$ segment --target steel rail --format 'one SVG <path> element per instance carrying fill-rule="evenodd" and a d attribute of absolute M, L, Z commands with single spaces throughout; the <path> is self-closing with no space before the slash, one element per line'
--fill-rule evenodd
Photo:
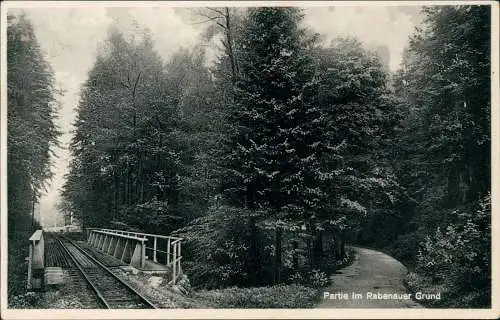
<path fill-rule="evenodd" d="M 76 244 L 71 240 L 66 238 L 69 242 L 79 250 L 86 256 L 101 267 L 108 273 L 122 284 L 130 291 L 140 298 L 140 300 L 146 304 L 148 306 L 154 309 L 158 308 L 150 301 L 136 290 L 130 286 L 130 285 L 115 274 L 106 266 L 91 255 L 88 253 L 78 245 Z"/>
<path fill-rule="evenodd" d="M 107 309 L 111 309 L 110 305 L 107 302 L 99 290 L 89 278 L 88 276 L 80 265 L 79 263 L 73 255 L 66 247 L 60 239 L 56 236 L 56 239 L 78 269 L 84 278 L 91 287 L 98 297 L 100 301 Z"/>
<path fill-rule="evenodd" d="M 140 298 L 141 302 L 153 309 L 157 309 L 157 307 L 150 301 L 148 299 L 138 292 L 127 283 L 116 275 L 107 267 L 102 263 L 92 256 L 79 246 L 69 239 L 64 238 L 69 242 L 82 253 L 93 262 L 104 270 L 123 285 L 130 291 Z M 101 294 L 97 288 L 93 285 L 86 275 L 85 276 L 86 278 L 91 284 L 98 294 L 99 297 L 102 298 L 107 307 L 107 308 L 111 308 L 105 299 Z M 82 273 L 85 273 L 81 268 L 77 263 L 78 268 L 80 269 Z M 68 253 L 69 251 L 63 244 L 63 246 Z M 71 254 L 70 255 L 75 262 L 75 260 Z M 62 243 L 62 242 L 58 239 Z"/>

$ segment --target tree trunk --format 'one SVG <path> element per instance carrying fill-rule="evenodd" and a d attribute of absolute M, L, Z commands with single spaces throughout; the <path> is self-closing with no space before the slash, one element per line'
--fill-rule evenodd
<path fill-rule="evenodd" d="M 140 179 L 140 202 L 143 203 L 144 203 L 144 184 L 145 186 L 144 179 L 144 173 L 142 173 Z"/>
<path fill-rule="evenodd" d="M 114 188 L 113 201 L 114 199 L 113 208 L 113 219 L 116 220 L 118 216 L 118 211 L 119 191 L 119 180 L 116 171 L 116 169 L 113 175 L 114 184 Z"/>
<path fill-rule="evenodd" d="M 459 171 L 455 164 L 451 164 L 448 174 L 448 183 L 447 190 L 448 202 L 448 206 L 451 207 L 455 206 L 457 204 L 457 200 L 459 200 L 459 188 L 460 180 Z"/>
<path fill-rule="evenodd" d="M 259 256 L 257 240 L 257 229 L 255 223 L 255 217 L 249 217 L 248 224 L 249 222 L 248 232 L 249 232 L 248 236 L 249 240 L 249 247 L 248 266 L 247 271 L 252 284 L 259 284 L 260 269 L 259 260 Z"/>
<path fill-rule="evenodd" d="M 31 225 L 31 229 L 34 233 L 35 229 L 35 219 L 34 215 L 35 211 L 35 197 L 33 194 L 32 203 L 32 214 Z"/>
<path fill-rule="evenodd" d="M 124 204 L 127 205 L 129 204 L 129 173 L 128 166 L 127 164 L 127 168 L 124 179 L 125 180 L 124 189 Z"/>
<path fill-rule="evenodd" d="M 292 244 L 293 252 L 292 265 L 293 263 L 293 269 L 296 270 L 298 269 L 298 255 L 297 251 L 298 247 L 298 243 L 297 240 L 293 240 Z"/>
<path fill-rule="evenodd" d="M 323 236 L 322 231 L 318 231 L 315 236 L 313 248 L 314 260 L 313 258 L 314 266 L 314 267 L 318 267 L 320 264 L 321 259 L 323 255 Z"/>
<path fill-rule="evenodd" d="M 135 204 L 137 200 L 137 192 L 138 188 L 137 187 L 138 183 L 137 168 L 134 169 L 136 170 L 131 170 L 131 204 Z"/>
<path fill-rule="evenodd" d="M 227 6 L 225 9 L 226 31 L 226 35 L 228 46 L 228 55 L 230 60 L 232 75 L 233 85 L 236 81 L 237 69 L 236 59 L 234 55 L 233 46 L 232 34 L 231 25 L 231 19 L 229 9 Z"/>
<path fill-rule="evenodd" d="M 120 217 L 119 208 L 124 205 L 125 201 L 125 185 L 123 179 L 123 175 L 121 171 L 118 177 L 118 212 L 117 217 Z"/>
<path fill-rule="evenodd" d="M 142 154 L 139 152 L 137 156 L 138 160 L 138 164 L 136 180 L 136 202 L 138 203 L 142 203 L 142 198 L 141 193 L 142 187 L 141 189 L 142 173 Z"/>
<path fill-rule="evenodd" d="M 309 266 L 312 268 L 314 268 L 313 254 L 312 245 L 312 241 L 309 237 L 307 240 L 307 247 L 309 262 Z"/>
<path fill-rule="evenodd" d="M 281 275 L 280 276 L 281 268 L 281 264 L 282 246 L 282 242 L 281 244 L 282 238 L 282 231 L 279 227 L 276 229 L 275 238 L 275 245 L 276 249 L 275 256 L 275 273 L 274 271 L 275 279 L 275 284 L 279 284 L 280 283 Z"/>
<path fill-rule="evenodd" d="M 337 231 L 334 236 L 335 255 L 335 259 L 338 260 L 342 259 L 342 250 L 343 252 L 342 245 L 341 237 L 340 232 L 342 231 Z"/>
<path fill-rule="evenodd" d="M 345 245 L 346 239 L 345 230 L 343 229 L 341 230 L 340 241 L 340 258 L 343 259 L 345 258 Z"/>

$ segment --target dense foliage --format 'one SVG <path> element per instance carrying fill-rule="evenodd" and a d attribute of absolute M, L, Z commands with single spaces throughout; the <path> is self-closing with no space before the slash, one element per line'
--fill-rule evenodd
<path fill-rule="evenodd" d="M 217 207 L 212 206 L 205 215 L 192 221 L 188 226 L 176 231 L 175 235 L 183 237 L 185 251 L 192 255 L 183 265 L 191 280 L 195 286 L 201 286 L 207 288 L 220 288 L 231 285 L 245 286 L 250 277 L 254 285 L 264 285 L 266 280 L 272 276 L 272 246 L 272 237 L 264 230 L 258 229 L 252 222 L 251 217 L 255 215 L 251 210 L 227 206 Z M 250 250 L 250 243 L 255 251 Z M 256 273 L 260 278 L 253 277 Z"/>
<path fill-rule="evenodd" d="M 203 54 L 196 52 L 178 52 L 165 69 L 147 33 L 140 39 L 128 40 L 113 27 L 107 41 L 82 89 L 71 149 L 73 157 L 63 194 L 64 198 L 85 226 L 110 226 L 114 222 L 122 222 L 142 230 L 167 233 L 200 214 L 197 210 L 209 201 L 207 194 L 211 189 L 211 163 L 207 163 L 207 150 L 213 146 L 212 140 L 216 138 L 217 124 L 209 128 L 208 123 L 217 122 L 217 113 L 210 114 L 210 98 L 213 94 L 207 69 L 203 65 Z"/>
<path fill-rule="evenodd" d="M 236 124 L 236 131 L 227 147 L 229 151 L 225 158 L 224 166 L 226 170 L 223 188 L 231 204 L 252 210 L 259 209 L 264 210 L 265 216 L 257 216 L 276 230 L 275 249 L 275 282 L 280 282 L 281 260 L 281 234 L 283 228 L 292 228 L 297 225 L 311 225 L 311 218 L 327 197 L 321 185 L 323 175 L 320 164 L 320 158 L 326 148 L 325 139 L 322 139 L 323 125 L 319 108 L 312 104 L 316 85 L 314 81 L 314 63 L 310 48 L 315 38 L 309 38 L 305 30 L 299 26 L 301 12 L 295 8 L 259 8 L 249 10 L 244 29 L 237 44 L 240 52 L 238 59 L 239 72 L 234 89 L 234 106 L 229 116 L 230 122 Z M 252 241 L 250 251 L 257 252 Z M 258 260 L 257 256 L 249 259 Z"/>
<path fill-rule="evenodd" d="M 8 129 L 7 133 L 8 163 L 8 216 L 9 262 L 8 266 L 9 282 L 8 290 L 9 296 L 20 293 L 25 289 L 24 272 L 27 268 L 25 259 L 28 255 L 26 241 L 37 224 L 32 220 L 33 208 L 51 175 L 51 157 L 53 153 L 53 149 L 57 144 L 58 131 L 54 122 L 57 109 L 57 92 L 55 88 L 53 72 L 43 56 L 31 25 L 24 15 L 16 16 L 8 14 L 7 29 L 7 104 Z"/>
<path fill-rule="evenodd" d="M 365 227 L 369 221 L 377 221 L 381 215 L 386 216 L 394 214 L 401 210 L 408 198 L 404 187 L 400 185 L 392 164 L 394 151 L 393 140 L 400 117 L 398 113 L 399 103 L 388 86 L 387 75 L 376 53 L 364 49 L 358 40 L 350 38 L 339 38 L 332 41 L 331 45 L 318 51 L 320 86 L 317 102 L 323 109 L 327 120 L 326 134 L 333 148 L 329 148 L 327 155 L 324 159 L 328 165 L 328 172 L 334 177 L 328 186 L 328 200 L 330 204 L 324 214 L 342 235 L 348 230 L 352 234 L 361 227 Z M 369 237 L 364 229 L 361 237 Z M 343 242 L 341 237 L 338 241 Z"/>
<path fill-rule="evenodd" d="M 486 237 L 474 238 L 471 228 L 482 234 L 489 231 L 487 222 L 461 218 L 459 212 L 475 212 L 489 189 L 489 35 L 487 31 L 487 8 L 462 6 L 424 9 L 427 18 L 411 39 L 402 66 L 391 81 L 376 52 L 366 50 L 356 39 L 340 38 L 321 46 L 316 35 L 302 25 L 302 12 L 296 8 L 208 9 L 205 15 L 215 22 L 208 34 L 220 33 L 223 46 L 216 65 L 207 68 L 202 49 L 178 52 L 164 65 L 154 51 L 149 37 L 128 41 L 115 30 L 110 33 L 109 49 L 99 56 L 83 91 L 72 149 L 75 156 L 64 194 L 73 209 L 90 225 L 103 225 L 120 222 L 143 231 L 163 232 L 180 228 L 175 233 L 185 238 L 185 270 L 192 273 L 194 286 L 220 288 L 233 285 L 246 286 L 285 282 L 299 282 L 311 276 L 311 270 L 324 269 L 324 259 L 344 259 L 347 239 L 386 248 L 414 268 L 422 278 L 436 277 L 436 269 L 428 267 L 429 259 L 438 265 L 447 251 L 440 238 L 470 241 L 472 256 L 482 259 L 489 254 Z M 463 281 L 464 273 L 458 270 L 449 287 L 470 285 L 483 286 L 488 278 Z M 455 260 L 455 266 L 489 268 L 464 256 Z M 440 249 L 431 246 L 437 241 Z"/>
<path fill-rule="evenodd" d="M 219 160 L 222 175 L 221 186 L 224 202 L 235 208 L 212 209 L 204 218 L 195 220 L 177 233 L 188 241 L 204 249 L 194 251 L 196 263 L 187 267 L 199 271 L 195 277 L 204 276 L 205 281 L 194 281 L 206 287 L 224 285 L 233 275 L 232 283 L 240 285 L 252 285 L 308 278 L 312 269 L 321 268 L 331 254 L 340 261 L 345 258 L 346 230 L 358 224 L 363 217 L 383 208 L 390 210 L 402 199 L 403 193 L 390 169 L 384 162 L 387 157 L 384 150 L 395 123 L 391 107 L 392 97 L 387 86 L 387 76 L 375 54 L 364 50 L 359 42 L 353 39 L 337 39 L 327 48 L 319 47 L 316 35 L 301 25 L 302 13 L 297 8 L 249 8 L 239 31 L 232 36 L 234 51 L 227 51 L 216 68 L 217 90 L 230 97 L 223 108 L 229 133 L 222 142 L 222 154 Z M 230 72 L 227 62 L 230 58 L 236 60 L 237 72 Z M 213 242 L 210 235 L 199 230 L 217 234 L 219 242 Z M 210 231 L 217 223 L 227 226 Z M 213 252 L 222 252 L 225 259 L 216 261 L 221 257 Z M 229 226 L 220 220 L 237 222 Z M 379 148 L 381 152 L 373 155 L 373 148 Z M 231 74 L 230 81 L 220 81 Z M 335 244 L 324 251 L 324 245 Z"/>
<path fill-rule="evenodd" d="M 395 76 L 395 89 L 404 104 L 402 112 L 406 115 L 402 122 L 397 170 L 415 203 L 405 216 L 404 227 L 405 233 L 389 248 L 401 258 L 413 264 L 418 275 L 410 281 L 416 288 L 429 287 L 443 292 L 444 300 L 436 302 L 446 306 L 459 306 L 484 307 L 490 304 L 490 285 L 491 277 L 490 254 L 491 231 L 490 182 L 490 8 L 485 6 L 461 6 L 457 7 L 432 7 L 424 9 L 425 21 L 412 37 L 401 69 Z"/>
<path fill-rule="evenodd" d="M 434 305 L 484 307 L 490 304 L 491 241 L 490 166 L 490 12 L 487 6 L 439 6 L 423 8 L 424 22 L 415 31 L 404 54 L 401 69 L 391 76 L 375 51 L 370 51 L 354 38 L 337 38 L 327 45 L 303 23 L 303 13 L 299 8 L 265 7 L 243 9 L 213 8 L 198 12 L 211 23 L 199 46 L 180 50 L 163 62 L 147 29 L 137 34 L 122 34 L 113 24 L 80 91 L 74 135 L 71 144 L 72 160 L 62 194 L 61 210 L 73 212 L 86 227 L 117 227 L 152 233 L 173 234 L 183 237 L 183 268 L 196 288 L 215 289 L 200 292 L 200 297 L 221 307 L 285 307 L 310 306 L 316 298 L 314 289 L 327 285 L 329 272 L 349 261 L 346 241 L 385 249 L 413 269 L 407 283 L 416 291 L 441 292 L 443 298 Z M 53 124 L 55 100 L 51 71 L 41 56 L 30 25 L 23 17 L 9 20 L 8 36 L 9 150 L 9 239 L 13 235 L 12 226 L 29 212 L 32 201 L 50 175 L 49 164 L 50 147 L 56 142 L 57 131 Z M 222 46 L 215 61 L 208 61 L 205 44 L 221 38 Z"/>
<path fill-rule="evenodd" d="M 466 206 L 453 212 L 457 217 L 455 221 L 447 225 L 444 231 L 438 226 L 434 234 L 427 235 L 417 256 L 417 264 L 416 273 L 410 275 L 408 284 L 416 290 L 424 289 L 429 292 L 438 289 L 444 297 L 444 301 L 431 301 L 432 304 L 459 308 L 465 305 L 472 307 L 485 307 L 491 303 L 491 257 L 490 253 L 491 233 L 490 217 L 491 213 L 491 199 L 489 195 L 472 206 Z"/>

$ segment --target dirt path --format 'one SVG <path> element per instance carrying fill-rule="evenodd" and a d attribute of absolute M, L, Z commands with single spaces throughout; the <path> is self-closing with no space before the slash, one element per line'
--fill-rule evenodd
<path fill-rule="evenodd" d="M 356 259 L 353 264 L 341 270 L 332 276 L 332 285 L 324 290 L 322 300 L 318 307 L 321 308 L 422 308 L 422 306 L 411 299 L 415 297 L 409 294 L 402 282 L 408 270 L 398 261 L 383 253 L 369 249 L 359 248 L 353 248 L 357 253 Z M 358 295 L 358 299 L 353 298 L 353 293 Z"/>

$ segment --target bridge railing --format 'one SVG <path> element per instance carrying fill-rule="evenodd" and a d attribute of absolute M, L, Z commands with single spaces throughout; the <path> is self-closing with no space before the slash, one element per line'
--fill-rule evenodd
<path fill-rule="evenodd" d="M 29 239 L 29 245 L 28 268 L 28 274 L 27 289 L 41 289 L 43 285 L 44 267 L 44 241 L 43 232 L 41 229 L 35 231 Z"/>
<path fill-rule="evenodd" d="M 177 237 L 154 234 L 135 232 L 130 231 L 100 228 L 87 228 L 87 238 L 92 230 L 95 230 L 105 232 L 111 232 L 127 236 L 142 238 L 146 238 L 145 246 L 146 258 L 147 260 L 151 260 L 157 263 L 164 264 L 172 269 L 172 283 L 175 283 L 182 274 L 181 259 L 182 261 L 181 244 L 182 238 Z"/>
<path fill-rule="evenodd" d="M 128 235 L 120 234 L 116 232 L 93 229 L 91 230 L 87 240 L 88 244 L 97 249 L 137 268 L 143 268 L 145 265 L 145 250 L 147 239 L 143 237 L 139 237 Z"/>

